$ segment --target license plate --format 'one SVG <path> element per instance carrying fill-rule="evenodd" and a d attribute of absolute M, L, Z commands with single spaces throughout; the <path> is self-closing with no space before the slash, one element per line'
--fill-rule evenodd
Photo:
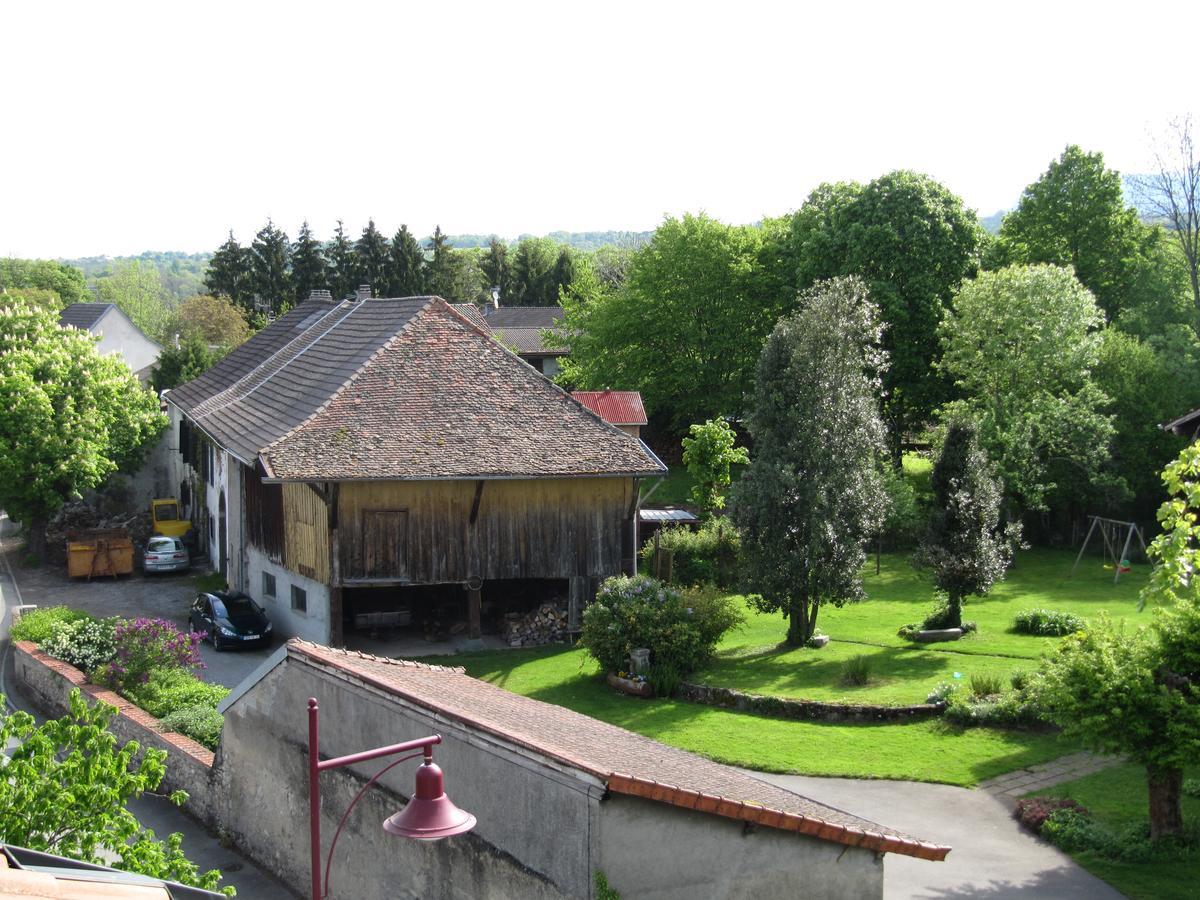
<path fill-rule="evenodd" d="M 246 635 L 242 636 L 242 640 L 256 640 L 260 637 L 256 633 L 251 635 Z"/>

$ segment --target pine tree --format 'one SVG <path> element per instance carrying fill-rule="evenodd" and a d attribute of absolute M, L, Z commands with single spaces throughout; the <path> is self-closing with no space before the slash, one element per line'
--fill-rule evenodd
<path fill-rule="evenodd" d="M 248 307 L 250 302 L 248 251 L 240 246 L 235 239 L 231 230 L 227 241 L 220 246 L 211 259 L 205 278 L 206 289 L 213 295 L 225 296 L 237 304 Z"/>
<path fill-rule="evenodd" d="M 421 296 L 425 291 L 425 263 L 424 254 L 419 243 L 405 225 L 401 225 L 391 243 L 387 270 L 386 287 L 386 296 L 397 297 Z"/>
<path fill-rule="evenodd" d="M 326 255 L 329 265 L 329 273 L 328 278 L 334 299 L 339 301 L 353 294 L 358 284 L 357 258 L 352 244 L 346 237 L 342 220 L 338 219 L 333 240 L 327 248 Z"/>
<path fill-rule="evenodd" d="M 355 245 L 355 255 L 357 259 L 360 283 L 372 285 L 375 296 L 383 296 L 388 293 L 385 287 L 389 265 L 389 246 L 387 238 L 378 231 L 372 218 L 370 219 L 360 238 Z"/>
<path fill-rule="evenodd" d="M 428 267 L 428 288 L 431 293 L 451 301 L 454 301 L 455 263 L 453 256 L 453 249 L 445 234 L 440 230 L 440 226 L 436 226 L 428 248 L 432 252 Z"/>
<path fill-rule="evenodd" d="M 545 299 L 545 306 L 556 306 L 560 304 L 560 292 L 566 290 L 574 280 L 575 274 L 575 260 L 568 246 L 564 245 L 561 248 L 550 277 L 547 281 L 549 291 Z"/>
<path fill-rule="evenodd" d="M 489 289 L 494 288 L 498 289 L 501 299 L 507 299 L 511 284 L 511 273 L 508 261 L 508 246 L 494 235 L 490 240 L 488 248 L 481 254 L 479 261 L 480 268 L 484 274 Z"/>
<path fill-rule="evenodd" d="M 287 234 L 277 228 L 269 218 L 267 223 L 257 234 L 250 248 L 250 265 L 252 292 L 258 296 L 271 313 L 279 313 L 291 304 L 290 246 Z"/>
<path fill-rule="evenodd" d="M 524 238 L 517 243 L 511 270 L 511 287 L 509 304 L 519 306 L 536 306 L 555 305 L 559 302 L 555 289 L 553 303 L 547 303 L 553 276 L 554 258 L 554 243 L 546 239 L 534 238 Z"/>
<path fill-rule="evenodd" d="M 297 303 L 307 299 L 312 290 L 328 288 L 328 268 L 321 243 L 314 238 L 306 220 L 302 225 L 296 241 L 291 247 L 292 261 L 292 275 L 294 296 Z"/>

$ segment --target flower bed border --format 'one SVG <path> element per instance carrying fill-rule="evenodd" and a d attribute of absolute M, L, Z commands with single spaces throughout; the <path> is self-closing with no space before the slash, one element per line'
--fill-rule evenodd
<path fill-rule="evenodd" d="M 760 715 L 797 720 L 839 722 L 885 722 L 922 721 L 943 715 L 947 707 L 945 702 L 899 706 L 837 703 L 753 694 L 716 686 L 684 682 L 673 693 L 674 698 L 689 702 Z"/>
<path fill-rule="evenodd" d="M 159 720 L 127 699 L 101 686 L 90 683 L 80 670 L 39 650 L 34 642 L 13 642 L 15 674 L 34 705 L 48 715 L 64 715 L 67 711 L 70 692 L 77 688 L 88 702 L 105 702 L 118 710 L 109 726 L 120 742 L 136 741 L 143 747 L 152 746 L 167 752 L 166 773 L 160 791 L 185 790 L 190 797 L 185 810 L 205 822 L 212 823 L 219 819 L 216 800 L 218 794 L 214 780 L 215 754 L 191 738 L 163 728 Z"/>

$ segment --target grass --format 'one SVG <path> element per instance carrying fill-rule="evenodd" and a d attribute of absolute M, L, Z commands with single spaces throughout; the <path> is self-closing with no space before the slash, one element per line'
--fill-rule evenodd
<path fill-rule="evenodd" d="M 694 482 L 690 474 L 682 464 L 671 467 L 661 483 L 654 479 L 645 479 L 640 492 L 641 498 L 652 506 L 670 506 L 691 505 L 690 495 Z M 736 464 L 731 466 L 731 478 L 734 483 L 745 469 L 744 465 Z M 655 484 L 659 484 L 651 497 L 647 498 Z"/>
<path fill-rule="evenodd" d="M 1116 831 L 1148 822 L 1146 775 L 1144 767 L 1130 764 L 1105 770 L 1078 780 L 1040 791 L 1038 795 L 1073 798 L 1089 809 L 1099 822 Z M 1071 854 L 1078 863 L 1134 900 L 1184 900 L 1196 896 L 1196 886 L 1200 879 L 1200 853 L 1143 863 L 1120 862 L 1098 857 L 1094 852 Z M 1200 818 L 1200 799 L 1184 796 L 1183 803 L 1185 823 Z M 1200 769 L 1185 773 L 1190 777 L 1198 777 Z"/>
<path fill-rule="evenodd" d="M 455 655 L 453 663 L 465 666 L 468 673 L 516 693 L 559 705 L 719 761 L 764 771 L 850 777 L 907 779 L 969 786 L 995 775 L 1053 759 L 1075 749 L 1056 735 L 986 729 L 959 729 L 938 721 L 891 725 L 849 725 L 794 722 L 732 712 L 668 699 L 640 700 L 616 693 L 600 680 L 597 666 L 583 651 L 559 646 L 525 650 L 493 651 Z"/>

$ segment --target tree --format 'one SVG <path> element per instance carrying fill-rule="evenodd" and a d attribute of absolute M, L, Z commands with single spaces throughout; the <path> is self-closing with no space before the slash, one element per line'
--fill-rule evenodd
<path fill-rule="evenodd" d="M 563 245 L 560 249 L 553 268 L 549 275 L 548 284 L 549 294 L 546 298 L 548 302 L 544 305 L 554 306 L 559 304 L 561 293 L 568 288 L 574 280 L 576 271 L 576 265 L 575 258 L 569 247 Z"/>
<path fill-rule="evenodd" d="M 306 300 L 314 290 L 328 289 L 327 265 L 321 243 L 314 238 L 307 221 L 303 221 L 297 239 L 291 246 L 292 285 L 296 304 Z"/>
<path fill-rule="evenodd" d="M 1200 740 L 1200 579 L 1194 577 L 1200 556 L 1200 444 L 1193 444 L 1163 471 L 1163 480 L 1171 497 L 1159 510 L 1160 533 L 1149 549 L 1158 562 L 1140 600 L 1155 607 L 1153 629 L 1140 628 L 1132 633 L 1115 627 L 1104 615 L 1084 632 L 1065 638 L 1053 655 L 1043 661 L 1041 675 L 1032 683 L 1038 702 L 1064 731 L 1098 752 L 1123 755 L 1147 768 L 1150 831 L 1153 841 L 1183 832 L 1181 794 L 1184 767 L 1193 765 Z"/>
<path fill-rule="evenodd" d="M 76 302 L 84 302 L 87 298 L 87 291 L 83 272 L 73 266 L 50 260 L 31 260 L 11 258 L 0 258 L 0 292 L 20 290 L 28 298 L 30 289 L 54 292 L 57 310 Z"/>
<path fill-rule="evenodd" d="M 389 262 L 389 246 L 387 238 L 377 230 L 373 219 L 369 219 L 368 225 L 364 229 L 362 235 L 355 245 L 355 251 L 358 261 L 358 270 L 361 282 L 372 286 L 378 296 L 382 296 L 381 292 L 385 287 Z"/>
<path fill-rule="evenodd" d="M 352 244 L 345 235 L 343 223 L 339 218 L 334 236 L 327 249 L 327 258 L 329 262 L 329 281 L 334 300 L 339 301 L 353 295 L 359 284 L 358 261 Z"/>
<path fill-rule="evenodd" d="M 911 171 L 893 171 L 863 186 L 855 184 L 821 185 L 792 219 L 791 253 L 796 265 L 797 286 L 803 289 L 824 278 L 857 274 L 866 280 L 885 324 L 884 347 L 891 363 L 884 376 L 884 411 L 893 465 L 899 469 L 904 436 L 926 424 L 946 393 L 933 364 L 939 352 L 936 330 L 955 288 L 978 269 L 983 234 L 972 211 L 966 209 L 959 198 L 933 179 Z"/>
<path fill-rule="evenodd" d="M 508 259 L 508 246 L 494 235 L 490 240 L 487 248 L 480 258 L 479 264 L 489 288 L 497 288 L 502 302 L 507 303 L 510 289 L 511 274 Z"/>
<path fill-rule="evenodd" d="M 1150 264 L 1157 233 L 1142 224 L 1135 209 L 1124 204 L 1121 175 L 1105 167 L 1102 153 L 1085 153 L 1078 145 L 1070 145 L 1037 181 L 1026 188 L 1017 208 L 1002 220 L 997 256 L 1007 263 L 1045 263 L 1072 267 L 1079 281 L 1091 291 L 1110 320 L 1140 299 L 1135 296 L 1140 268 Z"/>
<path fill-rule="evenodd" d="M 391 242 L 387 281 L 387 296 L 396 297 L 410 297 L 423 295 L 426 290 L 425 265 L 424 254 L 417 239 L 409 231 L 403 223 Z"/>
<path fill-rule="evenodd" d="M 156 393 L 174 388 L 200 375 L 225 355 L 226 348 L 211 348 L 199 335 L 193 334 L 182 339 L 178 347 L 171 345 L 163 350 L 150 377 L 151 386 Z"/>
<path fill-rule="evenodd" d="M 736 432 L 723 420 L 710 420 L 700 424 L 692 424 L 689 429 L 689 436 L 683 439 L 683 461 L 694 482 L 690 497 L 701 509 L 705 517 L 725 507 L 725 493 L 731 483 L 730 464 L 745 464 L 749 462 L 748 451 L 743 447 L 736 447 Z"/>
<path fill-rule="evenodd" d="M 290 246 L 287 234 L 277 228 L 270 219 L 256 235 L 249 249 L 250 271 L 252 291 L 265 306 L 268 312 L 278 314 L 290 308 L 292 293 L 290 271 Z"/>
<path fill-rule="evenodd" d="M 252 333 L 245 311 L 226 298 L 207 295 L 195 295 L 184 300 L 173 318 L 171 332 L 184 339 L 195 337 L 210 346 L 231 349 L 246 341 Z"/>
<path fill-rule="evenodd" d="M 1112 418 L 1104 412 L 1109 400 L 1093 380 L 1103 318 L 1093 297 L 1067 269 L 1049 265 L 1007 267 L 964 283 L 938 331 L 945 348 L 941 366 L 965 396 L 942 407 L 945 420 L 971 420 L 977 425 L 980 443 L 996 465 L 1009 499 L 1021 510 L 1044 510 L 1052 506 L 1082 501 L 1093 489 L 1123 493 L 1120 482 L 1105 471 L 1113 429 Z"/>
<path fill-rule="evenodd" d="M 102 302 L 113 303 L 132 320 L 134 324 L 153 340 L 162 340 L 169 324 L 171 311 L 166 302 L 165 295 L 157 269 L 134 261 L 116 266 L 112 274 L 98 280 L 96 284 L 96 296 Z"/>
<path fill-rule="evenodd" d="M 878 411 L 881 376 L 886 357 L 879 348 L 882 327 L 864 281 L 851 277 L 819 283 L 802 296 L 800 312 L 779 320 L 761 352 L 749 427 L 756 453 L 734 489 L 733 512 L 741 531 L 746 583 L 761 595 L 756 605 L 764 612 L 780 611 L 789 622 L 786 643 L 800 646 L 813 636 L 820 606 L 829 603 L 839 606 L 862 597 L 861 573 L 865 542 L 880 531 L 888 500 L 877 462 L 886 449 L 885 430 Z"/>
<path fill-rule="evenodd" d="M 519 241 L 514 251 L 511 269 L 511 288 L 505 299 L 508 305 L 525 306 L 545 306 L 558 304 L 557 290 L 551 290 L 556 249 L 555 243 L 551 239 L 526 237 Z"/>
<path fill-rule="evenodd" d="M 81 330 L 60 327 L 54 312 L 32 306 L 19 297 L 0 296 L 0 507 L 27 527 L 29 553 L 39 557 L 44 555 L 46 522 L 66 499 L 98 486 L 113 470 L 134 468 L 166 423 L 155 394 L 142 388 L 118 355 L 100 356 L 93 336 Z"/>
<path fill-rule="evenodd" d="M 435 231 L 429 242 L 430 257 L 426 272 L 427 289 L 433 294 L 453 302 L 456 298 L 455 291 L 456 268 L 452 253 L 452 246 L 439 226 L 435 226 Z"/>
<path fill-rule="evenodd" d="M 1169 136 L 1155 151 L 1156 173 L 1136 180 L 1139 193 L 1152 211 L 1168 225 L 1180 248 L 1186 263 L 1193 303 L 1194 327 L 1200 336 L 1200 157 L 1197 153 L 1191 131 L 1191 116 L 1170 121 L 1168 126 Z"/>
<path fill-rule="evenodd" d="M 593 266 L 582 266 L 563 299 L 565 328 L 572 355 L 564 358 L 563 377 L 585 389 L 616 387 L 641 391 L 649 413 L 675 434 L 685 433 L 690 423 L 741 414 L 751 388 L 762 342 L 788 304 L 776 285 L 763 277 L 761 255 L 764 233 L 760 228 L 727 226 L 704 215 L 665 220 L 649 244 L 635 253 L 625 285 L 612 290 L 601 282 Z"/>
<path fill-rule="evenodd" d="M 962 627 L 962 606 L 965 598 L 972 595 L 985 596 L 996 581 L 1001 580 L 1012 560 L 1012 547 L 1019 535 L 1001 529 L 999 521 L 1002 487 L 993 474 L 986 454 L 980 449 L 975 426 L 969 422 L 951 422 L 941 452 L 932 472 L 933 505 L 926 531 L 916 558 L 919 565 L 932 570 L 935 585 L 947 595 L 948 601 L 942 628 Z"/>
<path fill-rule="evenodd" d="M 173 834 L 165 841 L 157 840 L 153 832 L 143 827 L 127 807 L 129 801 L 156 790 L 164 778 L 167 753 L 151 746 L 142 752 L 136 741 L 120 746 L 108 727 L 117 709 L 101 702 L 90 709 L 78 690 L 71 691 L 68 715 L 38 725 L 31 715 L 21 712 L 8 713 L 0 697 L 0 746 L 12 746 L 5 761 L 4 778 L 0 780 L 0 841 L 99 865 L 113 865 L 111 853 L 118 856 L 115 868 L 215 891 L 222 877 L 218 869 L 203 873 L 183 854 L 181 834 Z M 178 806 L 186 802 L 188 795 L 180 790 L 169 797 Z M 232 887 L 221 889 L 232 896 Z"/>
<path fill-rule="evenodd" d="M 227 241 L 221 245 L 210 260 L 208 270 L 205 276 L 205 285 L 209 293 L 218 296 L 226 296 L 236 303 L 246 308 L 250 308 L 252 303 L 252 293 L 248 251 L 236 241 L 231 230 Z"/>

